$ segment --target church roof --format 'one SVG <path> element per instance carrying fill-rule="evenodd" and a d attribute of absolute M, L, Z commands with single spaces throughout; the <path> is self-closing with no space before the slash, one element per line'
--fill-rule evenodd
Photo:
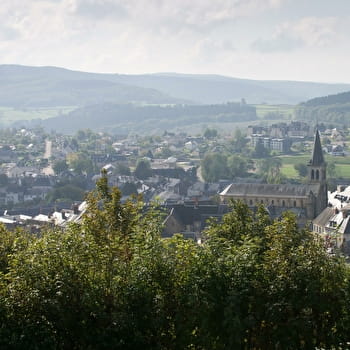
<path fill-rule="evenodd" d="M 309 164 L 315 166 L 323 165 L 324 163 L 323 151 L 321 146 L 320 135 L 318 130 L 316 130 L 313 152 L 312 157 Z"/>
<path fill-rule="evenodd" d="M 279 184 L 261 184 L 248 183 L 244 184 L 232 184 L 225 188 L 219 195 L 234 196 L 259 196 L 278 197 L 276 196 L 286 197 L 290 196 L 295 197 L 307 197 L 310 191 L 317 194 L 319 190 L 319 185 L 301 185 Z"/>

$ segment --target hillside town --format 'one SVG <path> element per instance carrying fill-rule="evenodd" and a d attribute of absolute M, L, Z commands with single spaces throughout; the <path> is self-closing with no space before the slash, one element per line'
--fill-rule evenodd
<path fill-rule="evenodd" d="M 145 204 L 156 202 L 164 211 L 164 237 L 179 233 L 199 241 L 210 217 L 220 220 L 229 210 L 229 198 L 243 200 L 251 209 L 263 204 L 273 218 L 279 218 L 285 210 L 295 212 L 300 226 L 308 226 L 313 219 L 313 231 L 329 236 L 336 230 L 337 235 L 329 246 L 341 248 L 349 241 L 350 228 L 345 224 L 348 212 L 347 205 L 347 184 L 345 179 L 326 177 L 322 179 L 322 200 L 318 199 L 319 193 L 315 186 L 319 179 L 311 179 L 310 165 L 327 167 L 322 154 L 335 159 L 348 155 L 348 133 L 318 125 L 316 136 L 314 127 L 304 122 L 294 121 L 290 123 L 280 123 L 269 126 L 250 126 L 245 130 L 235 130 L 232 135 L 220 136 L 216 130 L 208 128 L 200 135 L 193 136 L 182 133 L 164 132 L 161 136 L 111 135 L 82 130 L 72 136 L 45 132 L 41 129 L 10 129 L 2 132 L 0 154 L 0 207 L 2 211 L 0 221 L 9 228 L 24 226 L 37 233 L 43 225 L 57 225 L 63 227 L 69 223 L 79 221 L 85 209 L 84 199 L 87 192 L 92 190 L 103 171 L 108 177 L 109 184 L 120 188 L 123 202 L 132 195 L 142 195 Z M 304 164 L 308 171 L 291 180 L 281 173 L 281 164 L 272 161 L 281 157 L 302 152 L 311 159 L 311 163 Z M 338 196 L 346 197 L 340 205 L 331 199 Z M 228 154 L 225 164 L 220 157 L 223 153 Z M 316 163 L 312 163 L 312 157 L 316 157 Z M 341 187 L 336 186 L 340 180 Z"/>

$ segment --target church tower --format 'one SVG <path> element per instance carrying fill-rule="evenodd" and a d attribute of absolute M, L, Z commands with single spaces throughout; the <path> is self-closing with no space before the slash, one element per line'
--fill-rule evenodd
<path fill-rule="evenodd" d="M 324 159 L 322 147 L 321 146 L 320 135 L 318 130 L 316 130 L 313 152 L 312 157 L 308 164 L 308 180 L 310 185 L 318 185 L 318 190 L 314 192 L 316 202 L 315 203 L 315 216 L 321 213 L 323 209 L 327 207 L 328 201 L 327 194 L 326 169 L 326 163 Z"/>

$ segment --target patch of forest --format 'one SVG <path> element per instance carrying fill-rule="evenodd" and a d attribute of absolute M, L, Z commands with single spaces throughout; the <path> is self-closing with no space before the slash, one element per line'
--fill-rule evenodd
<path fill-rule="evenodd" d="M 315 122 L 319 121 L 338 124 L 348 126 L 350 125 L 350 92 L 346 92 L 338 94 L 315 98 L 307 101 L 298 105 L 295 110 L 295 115 L 297 119 L 311 121 Z"/>
<path fill-rule="evenodd" d="M 177 126 L 207 122 L 227 122 L 252 121 L 257 119 L 256 111 L 256 107 L 241 103 L 225 103 L 227 104 L 205 105 L 165 105 L 167 106 L 153 105 L 139 106 L 131 104 L 101 104 L 79 108 L 67 114 L 44 120 L 35 120 L 24 122 L 18 122 L 22 125 L 30 125 L 28 126 L 40 125 L 49 130 L 54 130 L 65 133 L 74 133 L 82 127 L 100 131 L 108 131 L 114 133 L 127 133 L 131 131 L 141 132 L 150 131 L 158 127 L 165 129 L 170 129 Z"/>

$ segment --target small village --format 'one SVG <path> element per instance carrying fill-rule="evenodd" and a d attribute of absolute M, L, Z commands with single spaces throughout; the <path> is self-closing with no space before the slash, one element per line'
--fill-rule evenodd
<path fill-rule="evenodd" d="M 241 189 L 233 199 L 240 199 L 253 208 L 260 204 L 264 204 L 272 218 L 279 218 L 285 210 L 295 212 L 301 226 L 309 225 L 316 232 L 335 237 L 329 244 L 330 249 L 344 247 L 350 239 L 350 225 L 347 224 L 350 198 L 347 178 L 335 177 L 329 168 L 327 178 L 329 191 L 326 211 L 319 217 L 320 211 L 306 213 L 306 206 L 294 200 L 291 193 L 279 204 L 273 199 L 276 191 L 281 191 L 281 186 L 307 186 L 306 164 L 294 165 L 295 171 L 299 172 L 297 177 L 289 178 L 283 174 L 283 166 L 276 159 L 280 157 L 297 154 L 311 157 L 315 129 L 308 123 L 293 121 L 289 123 L 278 123 L 267 126 L 250 126 L 245 130 L 236 130 L 230 135 L 221 136 L 215 129 L 206 128 L 201 135 L 190 136 L 183 133 L 164 132 L 162 136 L 112 135 L 82 130 L 71 136 L 48 133 L 39 128 L 32 130 L 23 128 L 3 130 L 0 152 L 0 207 L 2 211 L 0 221 L 9 228 L 26 227 L 32 232 L 38 232 L 42 226 L 55 225 L 63 227 L 71 222 L 78 222 L 85 209 L 84 196 L 94 188 L 103 170 L 107 175 L 110 186 L 116 186 L 121 190 L 123 202 L 132 195 L 141 195 L 145 204 L 156 203 L 164 210 L 164 236 L 168 237 L 178 232 L 189 238 L 200 241 L 209 218 L 219 219 L 230 210 L 225 195 L 228 187 Z M 348 156 L 348 133 L 320 124 L 318 128 L 322 139 L 322 152 L 332 160 Z M 242 195 L 241 188 L 246 183 L 250 184 L 250 190 Z M 268 186 L 263 194 L 256 194 L 264 183 Z M 335 197 L 343 198 L 342 202 L 334 201 Z M 222 159 L 224 153 L 228 155 L 226 159 Z"/>

